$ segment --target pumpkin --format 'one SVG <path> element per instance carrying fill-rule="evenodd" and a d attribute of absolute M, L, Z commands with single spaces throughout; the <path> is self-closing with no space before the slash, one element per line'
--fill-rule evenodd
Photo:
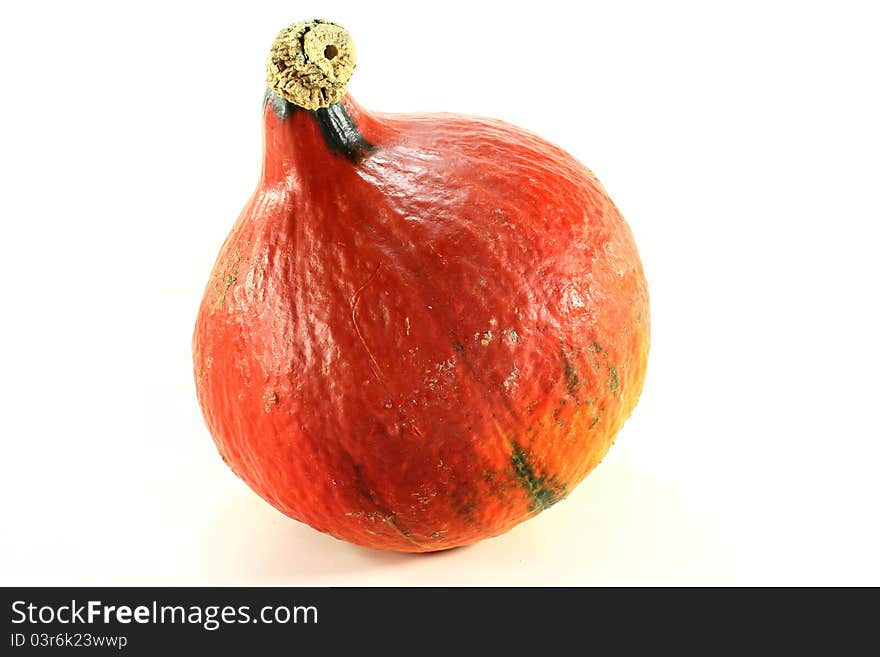
<path fill-rule="evenodd" d="M 232 470 L 266 501 L 289 516 L 345 541 L 386 550 L 424 552 L 460 546 L 502 533 L 563 499 L 600 462 L 638 400 L 644 381 L 649 342 L 648 291 L 632 233 L 596 177 L 571 155 L 533 134 L 500 121 L 449 114 L 401 115 L 376 113 L 359 106 L 345 88 L 356 62 L 353 43 L 344 28 L 324 20 L 294 23 L 279 34 L 271 50 L 264 110 L 264 156 L 261 180 L 222 247 L 199 309 L 194 334 L 194 368 L 198 399 L 219 453 Z"/>

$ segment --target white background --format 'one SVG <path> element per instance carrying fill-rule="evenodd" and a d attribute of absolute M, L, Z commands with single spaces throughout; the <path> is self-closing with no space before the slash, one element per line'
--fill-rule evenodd
<path fill-rule="evenodd" d="M 172 3 L 4 3 L 0 20 L 0 259 L 2 307 L 0 584 L 486 584 L 880 584 L 878 382 L 878 297 L 880 233 L 880 41 L 871 3 L 693 2 L 388 3 L 329 0 L 322 2 Z M 271 38 L 288 22 L 318 16 L 348 26 L 358 44 L 359 66 L 349 90 L 366 107 L 388 111 L 442 110 L 495 116 L 528 128 L 565 147 L 595 171 L 627 218 L 639 244 L 651 291 L 653 337 L 648 379 L 641 402 L 605 461 L 566 501 L 505 535 L 467 548 L 426 556 L 381 553 L 350 546 L 288 519 L 257 498 L 221 463 L 198 411 L 191 368 L 190 341 L 196 309 L 220 244 L 256 183 L 260 165 L 263 66 Z"/>

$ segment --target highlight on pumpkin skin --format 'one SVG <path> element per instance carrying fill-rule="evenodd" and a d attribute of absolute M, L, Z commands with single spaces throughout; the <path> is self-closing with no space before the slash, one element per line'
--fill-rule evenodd
<path fill-rule="evenodd" d="M 347 30 L 339 25 L 323 19 L 293 23 L 279 32 L 271 47 L 267 65 L 267 81 L 269 89 L 289 102 L 309 110 L 325 108 L 342 100 L 346 92 L 347 85 L 356 65 L 356 53 L 353 41 Z"/>

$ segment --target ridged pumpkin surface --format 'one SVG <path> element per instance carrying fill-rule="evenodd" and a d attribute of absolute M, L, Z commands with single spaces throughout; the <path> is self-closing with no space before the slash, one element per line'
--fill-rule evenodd
<path fill-rule="evenodd" d="M 207 424 L 225 461 L 251 488 L 283 512 L 319 530 L 360 545 L 400 551 L 431 551 L 462 545 L 503 532 L 561 499 L 599 463 L 637 402 L 644 380 L 649 338 L 648 292 L 631 232 L 595 177 L 570 155 L 527 132 L 498 121 L 448 115 L 378 115 L 365 112 L 347 95 L 342 105 L 364 139 L 363 152 L 346 154 L 330 147 L 312 110 L 280 111 L 272 101 L 265 105 L 265 159 L 261 181 L 223 246 L 199 310 L 194 341 L 196 387 Z"/>

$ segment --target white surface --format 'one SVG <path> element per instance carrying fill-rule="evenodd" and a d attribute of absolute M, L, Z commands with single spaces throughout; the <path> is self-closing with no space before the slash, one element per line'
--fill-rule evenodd
<path fill-rule="evenodd" d="M 880 584 L 878 382 L 878 249 L 880 245 L 880 122 L 878 18 L 867 3 L 740 3 L 546 2 L 528 6 L 465 2 L 387 4 L 329 0 L 324 2 L 222 3 L 5 3 L 0 11 L 2 273 L 2 520 L 0 584 Z M 276 31 L 288 22 L 316 16 L 331 18 L 349 27 L 358 43 L 361 64 L 349 88 L 364 106 L 388 111 L 443 110 L 496 116 L 529 128 L 571 151 L 597 173 L 627 218 L 637 238 L 652 292 L 653 341 L 648 380 L 641 403 L 606 460 L 566 501 L 500 538 L 438 555 L 414 556 L 367 551 L 336 541 L 282 516 L 251 493 L 221 462 L 199 415 L 191 372 L 190 339 L 196 308 L 219 246 L 256 182 L 260 161 L 264 53 Z"/>

